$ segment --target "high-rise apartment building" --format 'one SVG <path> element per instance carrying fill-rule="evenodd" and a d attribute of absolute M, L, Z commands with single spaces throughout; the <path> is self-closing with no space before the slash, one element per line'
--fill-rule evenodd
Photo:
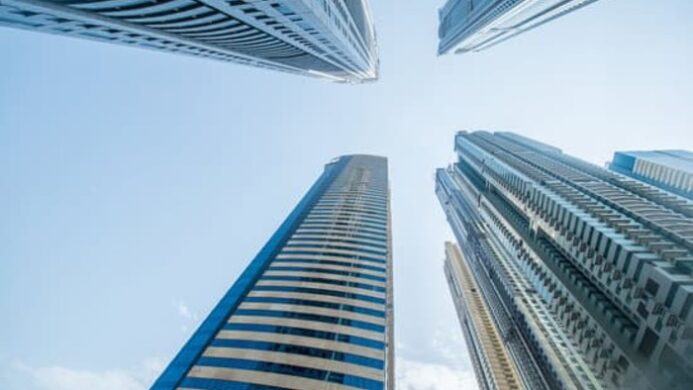
<path fill-rule="evenodd" d="M 473 51 L 480 51 L 576 10 L 598 0 L 450 0 L 439 10 L 439 54 L 446 54 L 452 50 L 456 53 L 463 53 Z"/>
<path fill-rule="evenodd" d="M 375 32 L 372 18 L 367 0 L 337 0 L 333 1 L 301 0 L 1 0 L 0 5 L 0 25 L 92 39 L 202 57 L 347 82 L 359 82 L 377 79 L 379 63 Z"/>
<path fill-rule="evenodd" d="M 446 249 L 445 272 L 453 299 L 459 318 L 479 385 L 481 390 L 491 390 L 495 389 L 512 390 L 526 389 L 523 384 L 509 350 L 505 347 L 502 332 L 497 323 L 493 321 L 491 309 L 483 299 L 480 287 L 476 282 L 468 263 L 456 245 L 448 241 Z"/>
<path fill-rule="evenodd" d="M 478 348 L 470 354 L 497 354 L 496 360 L 509 358 L 526 389 L 691 389 L 693 380 L 693 203 L 562 153 L 559 149 L 511 133 L 459 132 L 454 140 L 459 161 L 446 169 L 438 169 L 436 177 L 436 191 L 461 250 L 457 263 L 463 262 L 474 280 L 465 285 L 476 290 L 472 296 L 483 299 L 483 306 L 455 290 L 465 286 L 450 284 L 454 300 L 464 299 L 467 307 L 480 306 L 503 341 L 504 349 Z M 471 349 L 480 343 L 469 342 Z"/>
<path fill-rule="evenodd" d="M 351 155 L 338 158 L 326 165 L 324 172 L 170 364 L 154 385 L 152 389 L 330 389 L 394 389 L 392 270 L 388 171 L 386 158 L 363 155 Z"/>
<path fill-rule="evenodd" d="M 611 170 L 631 177 L 684 197 L 693 200 L 693 152 L 682 150 L 659 150 L 657 151 L 623 151 L 615 152 L 613 159 L 608 165 Z"/>

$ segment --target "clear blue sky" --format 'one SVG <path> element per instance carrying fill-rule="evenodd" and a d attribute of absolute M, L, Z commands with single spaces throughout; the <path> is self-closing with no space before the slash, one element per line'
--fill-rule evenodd
<path fill-rule="evenodd" d="M 513 130 L 563 148 L 570 153 L 602 165 L 615 149 L 693 148 L 693 23 L 693 2 L 686 0 L 604 0 L 482 53 L 436 58 L 436 13 L 443 0 L 372 0 L 381 48 L 381 80 L 373 85 L 349 86 L 195 58 L 0 27 L 0 313 L 0 387 L 4 389 L 143 389 L 176 352 L 284 218 L 333 156 L 355 152 L 381 154 L 390 157 L 394 229 L 396 329 L 401 389 L 442 389 L 474 383 L 442 271 L 443 241 L 452 237 L 434 194 L 433 170 L 453 161 L 452 138 L 455 130 L 473 128 Z"/>

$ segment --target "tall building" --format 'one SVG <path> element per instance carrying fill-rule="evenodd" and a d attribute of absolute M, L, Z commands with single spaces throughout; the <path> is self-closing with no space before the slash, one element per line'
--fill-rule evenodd
<path fill-rule="evenodd" d="M 451 283 L 454 300 L 464 299 L 467 306 L 477 305 L 484 308 L 504 344 L 503 349 L 479 348 L 470 354 L 497 354 L 510 357 L 524 386 L 530 389 L 691 389 L 693 383 L 693 203 L 562 153 L 559 149 L 512 133 L 476 131 L 457 133 L 455 140 L 458 161 L 447 169 L 438 169 L 436 176 L 436 191 L 461 250 L 460 262 L 464 262 L 473 278 L 474 297 L 481 297 L 483 305 L 471 302 Z M 470 342 L 470 349 L 480 343 Z"/>
<path fill-rule="evenodd" d="M 392 269 L 388 171 L 386 158 L 352 154 L 335 159 L 326 165 L 324 172 L 154 384 L 152 389 L 330 389 L 394 389 Z"/>
<path fill-rule="evenodd" d="M 446 54 L 452 50 L 456 53 L 463 53 L 473 51 L 480 51 L 574 11 L 598 0 L 450 0 L 439 10 L 439 54 Z"/>
<path fill-rule="evenodd" d="M 684 197 L 693 200 L 693 152 L 682 150 L 663 150 L 659 151 L 626 151 L 616 152 L 609 166 L 611 170 L 631 177 Z"/>
<path fill-rule="evenodd" d="M 1 0 L 0 5 L 0 25 L 92 39 L 202 57 L 347 82 L 359 82 L 377 79 L 379 63 L 375 31 L 367 0 L 318 1 L 314 0 Z"/>
<path fill-rule="evenodd" d="M 502 330 L 493 320 L 491 309 L 483 299 L 479 284 L 476 283 L 469 265 L 455 244 L 447 242 L 446 249 L 445 272 L 453 299 L 463 330 L 463 334 L 467 344 L 480 389 L 485 390 L 501 389 L 506 390 L 516 390 L 525 389 L 519 376 L 518 370 L 502 337 Z"/>

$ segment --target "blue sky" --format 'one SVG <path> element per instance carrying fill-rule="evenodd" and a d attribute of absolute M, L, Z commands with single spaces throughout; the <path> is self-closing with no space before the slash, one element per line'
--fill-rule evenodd
<path fill-rule="evenodd" d="M 401 389 L 440 389 L 473 386 L 474 380 L 442 272 L 443 242 L 452 237 L 433 192 L 433 170 L 453 161 L 452 138 L 456 130 L 478 128 L 516 131 L 562 148 L 567 152 L 602 165 L 615 149 L 693 148 L 693 44 L 693 1 L 604 0 L 487 51 L 463 56 L 435 57 L 437 8 L 443 1 L 381 0 L 372 2 L 381 47 L 381 80 L 373 85 L 349 86 L 195 58 L 0 27 L 0 312 L 4 313 L 0 346 L 0 386 L 4 389 L 144 389 L 176 352 L 321 172 L 323 164 L 338 154 L 373 153 L 390 157 L 394 238 L 397 355 Z"/>

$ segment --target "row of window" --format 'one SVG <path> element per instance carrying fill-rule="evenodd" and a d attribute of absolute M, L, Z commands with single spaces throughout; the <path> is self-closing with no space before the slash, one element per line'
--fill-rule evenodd
<path fill-rule="evenodd" d="M 263 281 L 263 280 L 282 281 L 297 281 L 314 283 L 327 284 L 356 288 L 366 290 L 381 292 L 385 293 L 387 291 L 384 287 L 351 281 L 335 280 L 315 277 L 311 277 L 282 275 L 264 275 L 258 280 Z"/>
<path fill-rule="evenodd" d="M 361 214 L 364 214 L 381 217 L 387 217 L 387 202 L 379 201 L 381 202 L 376 202 L 364 200 L 350 200 L 346 199 L 340 202 L 333 200 L 321 200 L 316 203 L 312 210 L 315 211 L 342 211 Z"/>
<path fill-rule="evenodd" d="M 383 210 L 387 210 L 387 199 L 381 199 L 378 200 L 361 198 L 357 199 L 338 197 L 339 198 L 323 196 L 316 205 L 316 207 L 326 206 L 331 207 L 339 206 L 340 207 L 348 207 L 374 211 L 378 212 L 382 212 Z"/>
<path fill-rule="evenodd" d="M 264 317 L 285 318 L 319 322 L 345 326 L 381 333 L 385 332 L 385 326 L 363 321 L 338 317 L 308 313 L 305 313 L 258 309 L 237 309 L 232 316 L 247 316 Z"/>
<path fill-rule="evenodd" d="M 367 338 L 357 336 L 319 330 L 296 327 L 281 325 L 275 325 L 251 323 L 226 323 L 222 330 L 262 332 L 267 333 L 291 335 L 321 339 L 334 341 L 356 345 L 379 350 L 384 350 L 385 346 L 384 342 Z"/>
<path fill-rule="evenodd" d="M 335 217 L 352 218 L 367 220 L 379 223 L 386 223 L 388 218 L 384 213 L 380 214 L 370 211 L 347 209 L 340 207 L 329 208 L 319 207 L 314 207 L 311 211 L 309 215 L 314 216 L 320 215 L 321 216 Z"/>
<path fill-rule="evenodd" d="M 347 226 L 351 228 L 356 228 L 363 229 L 367 231 L 371 230 L 376 231 L 385 232 L 387 231 L 386 226 L 388 225 L 384 222 L 378 223 L 372 223 L 364 221 L 359 221 L 348 218 L 343 218 L 320 216 L 308 216 L 304 221 L 305 224 L 314 223 L 324 223 L 336 225 Z"/>
<path fill-rule="evenodd" d="M 304 223 L 296 230 L 295 234 L 318 234 L 339 235 L 345 238 L 363 239 L 380 241 L 384 243 L 387 242 L 387 236 L 386 232 L 362 229 L 355 229 L 352 227 L 346 227 L 341 225 L 337 225 L 322 223 L 317 223 L 307 224 Z"/>
<path fill-rule="evenodd" d="M 374 258 L 370 255 L 356 254 L 347 254 L 338 252 L 334 252 L 329 250 L 317 250 L 313 251 L 307 250 L 291 250 L 294 248 L 289 248 L 285 247 L 280 254 L 287 255 L 315 256 L 326 256 L 361 261 L 378 264 L 386 264 L 386 260 L 378 258 Z"/>
<path fill-rule="evenodd" d="M 289 388 L 263 385 L 250 383 L 217 379 L 193 377 L 185 377 L 181 384 L 181 388 L 189 389 L 210 390 L 293 390 Z"/>
<path fill-rule="evenodd" d="M 272 264 L 277 265 L 281 263 L 307 263 L 314 264 L 331 265 L 343 267 L 350 267 L 365 270 L 375 271 L 379 272 L 386 273 L 386 269 L 385 268 L 362 263 L 363 262 L 353 262 L 337 260 L 325 259 L 302 259 L 292 258 L 290 259 L 280 255 Z"/>
<path fill-rule="evenodd" d="M 291 237 L 291 241 L 295 241 L 297 242 L 305 240 L 324 242 L 328 242 L 337 244 L 341 243 L 354 245 L 365 246 L 380 248 L 383 250 L 387 250 L 387 244 L 382 240 L 375 240 L 372 238 L 344 237 L 344 236 L 325 233 L 319 234 L 315 233 L 311 234 L 297 233 Z"/>
<path fill-rule="evenodd" d="M 344 201 L 340 202 L 334 201 L 323 201 L 321 200 L 313 207 L 312 211 L 340 211 L 360 214 L 364 214 L 382 217 L 387 217 L 387 202 L 382 202 L 376 203 L 363 201 L 359 202 L 349 201 L 351 202 Z"/>
<path fill-rule="evenodd" d="M 340 275 L 373 280 L 375 281 L 386 282 L 386 278 L 369 274 L 357 272 L 343 271 L 338 270 L 321 268 L 299 267 L 277 266 L 272 266 L 269 270 L 276 271 L 305 272 L 309 272 L 329 274 Z"/>
<path fill-rule="evenodd" d="M 380 257 L 385 255 L 385 250 L 376 250 L 365 248 L 361 246 L 333 244 L 331 241 L 325 241 L 325 244 L 316 243 L 313 241 L 297 241 L 293 240 L 288 242 L 285 246 L 285 248 L 295 248 L 299 249 L 304 248 L 332 249 L 346 251 L 361 252 L 376 255 Z"/>
<path fill-rule="evenodd" d="M 216 339 L 209 345 L 213 347 L 247 349 L 267 351 L 301 355 L 318 358 L 337 361 L 359 365 L 372 368 L 381 369 L 384 367 L 384 361 L 380 359 L 376 359 L 354 354 L 335 351 L 319 348 L 297 345 L 281 343 L 260 341 L 236 339 Z"/>
<path fill-rule="evenodd" d="M 264 372 L 269 372 L 320 380 L 366 389 L 379 390 L 383 388 L 383 382 L 348 374 L 292 365 L 242 359 L 203 357 L 197 360 L 197 366 L 205 366 L 231 368 Z M 186 381 L 191 378 L 187 378 L 181 383 L 181 387 L 186 387 Z"/>
<path fill-rule="evenodd" d="M 385 318 L 385 312 L 381 310 L 376 310 L 368 308 L 346 304 L 312 300 L 292 298 L 268 297 L 246 297 L 243 302 L 270 303 L 319 307 L 333 309 L 368 315 L 380 318 Z"/>
<path fill-rule="evenodd" d="M 321 198 L 321 200 L 328 201 L 359 201 L 357 202 L 366 201 L 371 201 L 378 204 L 386 203 L 388 199 L 388 195 L 381 195 L 373 193 L 368 193 L 361 191 L 336 193 L 332 191 L 327 191 Z"/>
<path fill-rule="evenodd" d="M 313 294 L 339 297 L 364 301 L 374 303 L 385 304 L 385 299 L 357 293 L 315 288 L 305 287 L 283 286 L 256 285 L 252 290 L 259 291 L 272 291 L 295 292 Z"/>

